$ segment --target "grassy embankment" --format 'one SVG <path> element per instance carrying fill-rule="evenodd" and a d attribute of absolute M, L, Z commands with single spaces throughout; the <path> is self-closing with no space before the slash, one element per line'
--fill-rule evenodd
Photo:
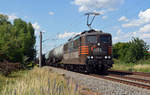
<path fill-rule="evenodd" d="M 40 68 L 34 68 L 33 70 L 25 71 L 21 71 L 14 73 L 12 73 L 9 77 L 5 77 L 1 75 L 0 76 L 0 95 L 77 95 L 79 94 L 78 85 L 74 84 L 72 80 L 70 79 L 66 79 L 63 75 L 57 74 L 53 72 L 49 69 L 48 68 L 44 68 L 38 69 Z"/>
<path fill-rule="evenodd" d="M 122 70 L 127 71 L 140 72 L 146 72 L 150 73 L 150 59 L 146 60 L 141 60 L 136 63 L 127 63 L 114 59 L 114 64 L 112 69 L 115 70 Z"/>

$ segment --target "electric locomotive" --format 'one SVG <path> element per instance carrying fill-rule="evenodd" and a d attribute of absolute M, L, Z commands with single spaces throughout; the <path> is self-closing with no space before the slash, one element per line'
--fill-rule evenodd
<path fill-rule="evenodd" d="M 97 31 L 92 29 L 92 30 L 82 32 L 80 35 L 76 35 L 76 36 L 70 39 L 69 39 L 67 43 L 56 48 L 50 51 L 46 58 L 47 60 L 47 64 L 55 66 L 62 66 L 65 68 L 82 70 L 82 71 L 84 70 L 88 72 L 103 72 L 112 67 L 113 62 L 112 59 L 112 38 L 111 34 L 102 32 L 103 31 Z"/>
<path fill-rule="evenodd" d="M 81 67 L 86 69 L 88 72 L 99 71 L 105 71 L 111 67 L 112 67 L 113 62 L 112 59 L 112 39 L 111 34 L 102 32 L 102 31 L 89 30 L 82 33 L 69 40 L 69 42 L 64 45 L 64 51 L 63 62 L 66 63 L 79 64 L 79 68 Z"/>
<path fill-rule="evenodd" d="M 68 42 L 63 45 L 58 46 L 58 47 L 51 50 L 46 56 L 46 64 L 49 65 L 56 66 L 60 66 L 65 68 L 71 70 L 85 71 L 90 73 L 97 72 L 104 72 L 111 68 L 113 63 L 112 58 L 112 37 L 110 33 L 107 33 L 100 31 L 92 29 L 90 29 L 90 30 L 82 32 L 81 34 L 76 35 L 76 36 L 69 39 Z M 92 21 L 89 25 L 87 21 L 87 24 L 90 28 Z M 89 13 L 88 16 L 89 19 L 89 15 L 93 13 Z M 91 20 L 93 21 L 95 19 Z M 96 13 L 95 15 L 97 15 Z"/>

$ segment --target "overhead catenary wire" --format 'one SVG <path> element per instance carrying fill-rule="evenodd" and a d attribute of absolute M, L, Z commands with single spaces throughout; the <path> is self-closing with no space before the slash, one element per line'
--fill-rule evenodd
<path fill-rule="evenodd" d="M 75 19 L 74 22 L 76 23 L 71 23 L 68 28 L 68 25 L 67 27 L 68 31 L 72 31 L 72 28 L 70 28 L 76 26 L 76 28 L 81 25 L 78 24 L 82 21 L 83 21 L 83 17 L 82 19 L 83 16 L 84 15 L 80 16 L 80 19 Z M 113 12 L 111 13 L 116 15 L 120 16 L 118 15 L 123 16 L 120 14 L 124 13 L 125 10 L 126 12 L 125 11 L 126 14 L 132 11 L 133 9 L 132 7 L 131 9 L 132 5 L 131 7 L 127 7 L 124 11 L 121 11 L 121 13 L 117 13 Z M 115 25 L 113 23 L 109 23 L 109 25 L 104 26 L 102 25 L 103 30 L 104 29 L 109 28 Z M 50 41 L 56 41 L 61 40 L 58 42 L 65 41 L 62 39 L 58 39 L 54 38 L 52 39 L 47 39 Z M 141 2 L 140 0 L 137 2 L 133 2 L 136 3 L 137 5 L 141 4 Z M 55 47 L 59 45 L 55 45 L 54 47 Z M 139 7 L 138 5 L 137 7 Z M 132 12 L 131 14 L 133 14 Z M 143 2 L 142 1 L 142 3 L 143 3 Z M 94 16 L 94 18 L 95 18 L 95 17 Z"/>

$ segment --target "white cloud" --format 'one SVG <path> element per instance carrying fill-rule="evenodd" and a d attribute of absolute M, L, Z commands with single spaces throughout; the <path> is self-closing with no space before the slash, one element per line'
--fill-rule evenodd
<path fill-rule="evenodd" d="M 74 0 L 73 4 L 77 5 L 78 7 L 79 5 L 79 12 L 92 11 L 96 10 L 99 11 L 99 10 L 112 11 L 116 9 L 118 9 L 116 8 L 124 2 L 124 0 Z"/>
<path fill-rule="evenodd" d="M 33 24 L 32 25 L 35 30 L 35 35 L 39 35 L 40 28 L 40 24 L 39 26 L 38 22 L 36 22 Z"/>
<path fill-rule="evenodd" d="M 8 20 L 12 21 L 13 20 L 19 18 L 15 13 L 10 13 L 12 14 L 1 12 L 0 13 L 1 14 L 3 14 L 8 16 Z"/>
<path fill-rule="evenodd" d="M 35 30 L 39 30 L 40 28 L 39 24 L 36 22 L 33 24 L 31 25 L 33 26 Z"/>
<path fill-rule="evenodd" d="M 54 15 L 54 12 L 50 11 L 52 12 L 49 12 L 49 15 Z"/>
<path fill-rule="evenodd" d="M 61 39 L 74 36 L 78 34 L 79 34 L 81 33 L 69 32 L 65 32 L 62 34 L 57 35 L 58 38 Z"/>
<path fill-rule="evenodd" d="M 132 38 L 133 37 L 137 37 L 143 40 L 148 44 L 150 45 L 150 24 L 148 24 L 141 26 L 137 31 L 131 32 L 127 32 L 121 31 L 123 30 L 117 27 L 116 26 L 115 31 L 117 31 L 113 38 L 113 43 L 120 42 L 130 41 Z"/>
<path fill-rule="evenodd" d="M 25 20 L 26 19 L 30 18 L 28 16 L 24 16 Z"/>
<path fill-rule="evenodd" d="M 8 16 L 9 20 L 13 20 L 19 18 L 14 14 L 8 14 Z"/>
<path fill-rule="evenodd" d="M 41 29 L 40 24 L 39 26 L 38 22 L 33 23 L 32 25 L 35 30 L 35 35 L 39 35 L 41 30 L 42 33 L 44 33 L 47 31 Z"/>
<path fill-rule="evenodd" d="M 149 39 L 150 42 L 150 33 L 145 33 L 141 35 L 140 38 L 145 39 Z"/>
<path fill-rule="evenodd" d="M 118 40 L 119 38 L 118 37 L 114 37 L 114 40 Z"/>
<path fill-rule="evenodd" d="M 107 16 L 102 16 L 102 19 L 107 19 L 109 17 Z"/>
<path fill-rule="evenodd" d="M 117 35 L 119 35 L 123 32 L 122 31 L 120 28 L 117 32 Z"/>
<path fill-rule="evenodd" d="M 133 38 L 133 33 L 129 32 L 126 33 L 122 32 L 118 35 L 117 32 L 115 37 L 113 37 L 113 43 L 120 42 L 125 42 L 131 40 L 132 36 Z"/>
<path fill-rule="evenodd" d="M 1 14 L 7 15 L 9 20 L 13 20 L 18 18 L 20 17 L 17 17 L 15 13 L 10 14 L 1 12 L 0 13 Z"/>
<path fill-rule="evenodd" d="M 140 26 L 144 24 L 150 23 L 150 8 L 144 11 L 140 11 L 140 13 L 138 15 L 138 19 L 134 19 L 130 21 L 129 22 L 122 25 L 122 27 L 133 27 Z"/>
<path fill-rule="evenodd" d="M 150 24 L 146 24 L 148 25 L 143 25 L 145 26 L 138 28 L 140 29 L 136 32 L 136 36 L 142 39 L 143 39 L 150 42 L 150 30 Z M 147 40 L 145 39 L 149 39 L 149 40 Z"/>
<path fill-rule="evenodd" d="M 130 21 L 124 16 L 121 17 L 117 20 L 120 21 L 126 21 L 124 22 Z"/>
<path fill-rule="evenodd" d="M 144 32 L 142 33 L 146 32 L 150 32 L 150 24 L 146 24 L 148 25 L 145 25 L 139 29 L 139 32 Z"/>
<path fill-rule="evenodd" d="M 119 42 L 123 42 L 128 41 L 132 38 L 133 34 L 132 32 L 125 32 L 121 30 L 123 29 L 118 28 L 117 27 L 115 31 L 117 31 L 114 37 L 113 38 L 113 43 Z"/>
<path fill-rule="evenodd" d="M 139 37 L 139 38 L 144 40 L 146 43 L 150 44 L 150 24 L 146 24 L 148 25 L 145 25 L 141 27 L 140 27 L 138 31 L 132 32 L 130 36 L 135 37 Z"/>

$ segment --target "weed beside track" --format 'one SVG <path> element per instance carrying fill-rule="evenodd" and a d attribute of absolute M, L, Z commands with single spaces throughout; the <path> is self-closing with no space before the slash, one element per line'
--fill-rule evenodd
<path fill-rule="evenodd" d="M 13 82 L 9 82 L 7 78 L 6 81 L 6 83 L 2 89 L 0 93 L 2 95 L 78 95 L 79 93 L 78 88 L 76 84 L 74 84 L 72 80 L 69 80 L 65 79 L 64 75 L 58 74 L 57 74 L 53 72 L 49 69 L 43 68 L 33 68 L 35 69 L 31 70 L 24 74 L 20 77 L 16 79 L 14 77 L 13 81 L 14 80 Z"/>

